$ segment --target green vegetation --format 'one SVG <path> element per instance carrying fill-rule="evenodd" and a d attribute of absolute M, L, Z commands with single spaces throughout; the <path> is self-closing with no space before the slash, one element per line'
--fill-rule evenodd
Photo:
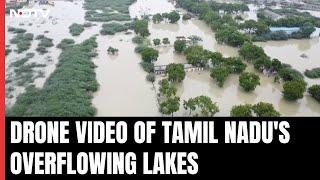
<path fill-rule="evenodd" d="M 152 19 L 153 21 L 153 23 L 159 23 L 163 21 L 163 18 L 161 14 L 160 13 L 156 13 L 158 14 L 153 15 Z"/>
<path fill-rule="evenodd" d="M 75 43 L 76 42 L 72 39 L 63 39 L 57 46 L 57 48 L 64 49 L 68 48 L 69 47 L 74 45 Z"/>
<path fill-rule="evenodd" d="M 190 13 L 187 13 L 183 14 L 182 18 L 184 21 L 189 20 L 193 17 L 192 16 Z"/>
<path fill-rule="evenodd" d="M 142 56 L 142 60 L 145 62 L 151 63 L 157 60 L 159 55 L 159 52 L 156 50 L 152 48 L 147 48 L 143 50 L 141 54 Z"/>
<path fill-rule="evenodd" d="M 148 81 L 152 83 L 154 83 L 156 79 L 156 75 L 153 73 L 149 73 L 146 77 L 147 81 Z"/>
<path fill-rule="evenodd" d="M 291 80 L 293 81 L 286 82 L 283 86 L 283 94 L 284 98 L 288 100 L 293 101 L 300 99 L 302 99 L 304 94 L 306 91 L 307 83 L 305 81 L 301 80 Z"/>
<path fill-rule="evenodd" d="M 87 10 L 85 17 L 86 20 L 89 21 L 105 22 L 114 21 L 129 21 L 130 19 L 128 7 L 137 0 L 85 0 L 84 8 Z"/>
<path fill-rule="evenodd" d="M 7 116 L 35 116 L 50 117 L 54 116 L 65 117 L 74 116 L 79 117 L 94 116 L 96 112 L 95 108 L 92 106 L 91 101 L 92 97 L 91 93 L 97 90 L 98 86 L 95 76 L 94 70 L 95 66 L 91 60 L 92 57 L 96 55 L 95 50 L 97 44 L 94 38 L 90 38 L 82 43 L 72 46 L 70 46 L 64 49 L 59 58 L 59 62 L 56 69 L 48 79 L 42 89 L 38 89 L 32 86 L 27 88 L 25 93 L 19 96 L 16 103 L 12 108 L 7 110 Z"/>
<path fill-rule="evenodd" d="M 36 51 L 40 53 L 40 54 L 44 54 L 48 52 L 47 48 L 55 46 L 54 45 L 52 41 L 53 41 L 53 40 L 44 36 L 40 36 L 42 35 L 38 36 L 37 35 L 36 39 L 40 40 L 40 41 L 37 48 L 36 47 Z"/>
<path fill-rule="evenodd" d="M 256 86 L 260 85 L 260 77 L 257 75 L 253 73 L 244 72 L 246 73 L 242 73 L 239 78 L 239 83 L 242 88 L 246 91 L 248 92 L 251 91 L 255 90 Z"/>
<path fill-rule="evenodd" d="M 12 51 L 12 49 L 6 48 L 5 51 L 5 56 L 9 55 Z"/>
<path fill-rule="evenodd" d="M 224 83 L 229 75 L 230 75 L 230 70 L 226 67 L 221 67 L 217 66 L 219 67 L 214 67 L 211 71 L 211 72 L 210 76 L 218 82 L 218 86 L 221 87 L 223 87 Z"/>
<path fill-rule="evenodd" d="M 162 41 L 163 44 L 166 45 L 170 44 L 170 40 L 167 38 L 163 38 Z"/>
<path fill-rule="evenodd" d="M 153 19 L 153 23 L 159 23 L 163 21 L 163 20 L 167 20 L 171 23 L 175 23 L 180 20 L 180 16 L 178 12 L 177 11 L 173 11 L 169 13 L 164 13 L 162 14 L 158 13 L 154 15 L 153 14 L 152 21 Z"/>
<path fill-rule="evenodd" d="M 212 102 L 211 98 L 206 96 L 197 96 L 199 97 L 191 98 L 188 100 L 183 102 L 183 105 L 185 110 L 189 110 L 189 115 L 191 115 L 193 111 L 194 112 L 197 113 L 193 116 L 200 116 L 211 117 L 215 115 L 215 114 L 219 112 L 219 108 L 216 103 Z"/>
<path fill-rule="evenodd" d="M 307 70 L 304 72 L 305 76 L 306 76 L 313 79 L 316 78 L 320 78 L 320 67 L 316 68 L 314 68 L 310 70 Z"/>
<path fill-rule="evenodd" d="M 160 85 L 159 90 L 159 96 L 161 99 L 159 100 L 160 112 L 163 114 L 168 115 L 172 115 L 172 117 L 175 111 L 176 113 L 179 109 L 180 105 L 180 98 L 176 96 L 177 89 L 167 80 L 165 79 L 159 82 Z"/>
<path fill-rule="evenodd" d="M 145 40 L 145 38 L 141 36 L 134 36 L 136 37 L 132 38 L 132 42 L 136 44 L 143 44 Z"/>
<path fill-rule="evenodd" d="M 34 36 L 33 34 L 29 33 L 19 33 L 15 35 L 10 41 L 11 44 L 16 44 L 17 46 L 17 50 L 15 50 L 19 53 L 21 53 L 30 49 L 32 40 L 33 40 Z"/>
<path fill-rule="evenodd" d="M 175 52 L 180 53 L 184 52 L 185 48 L 186 50 L 187 45 L 185 40 L 177 40 L 174 42 L 174 46 Z"/>
<path fill-rule="evenodd" d="M 107 49 L 108 54 L 114 55 L 118 53 L 119 50 L 116 48 L 109 46 L 108 51 Z"/>
<path fill-rule="evenodd" d="M 161 40 L 157 38 L 155 39 L 153 39 L 153 43 L 155 46 L 159 46 L 161 44 Z"/>
<path fill-rule="evenodd" d="M 69 31 L 72 35 L 73 36 L 79 36 L 84 30 L 84 26 L 81 24 L 74 23 L 69 27 Z"/>
<path fill-rule="evenodd" d="M 134 25 L 134 29 L 135 33 L 143 37 L 149 36 L 150 34 L 148 27 L 148 21 L 146 20 L 135 20 Z"/>
<path fill-rule="evenodd" d="M 233 106 L 232 111 L 231 109 L 230 116 L 233 117 L 279 117 L 280 115 L 280 113 L 274 109 L 273 105 L 268 103 L 262 102 L 261 102 L 254 105 L 247 104 L 243 105 Z"/>
<path fill-rule="evenodd" d="M 20 28 L 8 27 L 8 32 L 11 32 L 16 34 L 20 33 L 24 33 L 28 32 L 24 29 Z"/>
<path fill-rule="evenodd" d="M 209 60 L 209 51 L 205 50 L 202 46 L 192 46 L 188 48 L 185 51 L 186 58 L 188 63 L 194 65 L 192 66 L 201 67 L 205 67 Z"/>
<path fill-rule="evenodd" d="M 124 24 L 124 25 L 119 23 L 113 22 L 111 23 L 103 24 L 102 26 L 102 30 L 100 32 L 101 35 L 113 35 L 118 32 L 127 31 L 129 29 L 128 25 Z"/>
<path fill-rule="evenodd" d="M 228 27 L 218 31 L 217 32 L 215 36 L 216 40 L 220 43 L 222 43 L 235 47 L 239 47 L 243 45 L 246 41 L 249 41 L 249 39 L 246 35 L 242 34 L 235 28 Z"/>
<path fill-rule="evenodd" d="M 186 74 L 184 70 L 184 65 L 182 64 L 175 64 L 173 63 L 166 66 L 166 72 L 168 76 L 168 80 L 172 82 L 182 82 L 184 79 Z"/>
<path fill-rule="evenodd" d="M 308 88 L 308 92 L 313 98 L 319 102 L 320 102 L 320 85 L 314 85 Z"/>

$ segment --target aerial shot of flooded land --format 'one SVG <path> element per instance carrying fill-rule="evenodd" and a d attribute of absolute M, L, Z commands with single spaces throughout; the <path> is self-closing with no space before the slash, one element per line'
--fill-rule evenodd
<path fill-rule="evenodd" d="M 312 116 L 320 116 L 320 0 L 98 0 L 6 0 L 5 34 L 6 46 L 6 116 L 40 116 L 59 117 L 74 116 L 78 117 L 103 116 L 220 116 L 247 117 Z"/>

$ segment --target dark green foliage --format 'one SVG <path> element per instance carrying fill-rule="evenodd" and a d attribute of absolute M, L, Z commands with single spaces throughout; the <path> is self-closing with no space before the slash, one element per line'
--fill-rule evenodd
<path fill-rule="evenodd" d="M 89 21 L 105 22 L 112 21 L 128 21 L 130 20 L 129 11 L 128 9 L 130 5 L 134 3 L 137 0 L 85 0 L 84 8 L 87 10 L 86 14 L 85 19 Z M 96 11 L 97 10 L 103 11 L 101 13 Z M 114 12 L 117 11 L 119 12 Z"/>
<path fill-rule="evenodd" d="M 74 23 L 69 27 L 69 31 L 72 35 L 73 36 L 79 36 L 84 30 L 84 26 L 81 24 Z"/>
<path fill-rule="evenodd" d="M 308 88 L 308 93 L 315 99 L 319 102 L 320 102 L 320 85 L 314 85 Z"/>
<path fill-rule="evenodd" d="M 157 38 L 158 39 L 153 39 L 153 42 L 155 46 L 159 46 L 161 44 L 161 40 Z"/>
<path fill-rule="evenodd" d="M 153 83 L 154 81 L 155 83 L 156 77 L 154 73 L 149 73 L 146 78 L 147 80 L 148 81 Z"/>
<path fill-rule="evenodd" d="M 144 42 L 145 38 L 141 36 L 136 36 L 132 39 L 132 43 L 133 42 L 136 44 L 142 44 Z"/>
<path fill-rule="evenodd" d="M 163 38 L 162 41 L 163 44 L 166 45 L 170 44 L 170 40 L 167 38 Z"/>
<path fill-rule="evenodd" d="M 166 72 L 168 76 L 168 80 L 174 82 L 182 82 L 184 79 L 186 74 L 184 70 L 184 65 L 182 64 L 175 64 L 173 63 L 166 66 Z"/>
<path fill-rule="evenodd" d="M 316 78 L 320 78 L 320 67 L 316 68 L 314 68 L 310 70 L 307 70 L 303 73 L 308 77 L 313 79 Z"/>
<path fill-rule="evenodd" d="M 185 110 L 189 110 L 189 114 L 190 116 L 192 112 L 196 112 L 195 116 L 199 116 L 211 117 L 215 115 L 215 114 L 219 112 L 219 107 L 215 104 L 217 103 L 212 102 L 211 98 L 207 96 L 197 96 L 199 97 L 191 98 L 187 101 L 184 101 L 183 105 Z M 200 114 L 197 113 L 199 112 Z"/>
<path fill-rule="evenodd" d="M 9 55 L 12 51 L 12 49 L 6 48 L 5 51 L 5 56 Z"/>
<path fill-rule="evenodd" d="M 140 63 L 142 67 L 144 70 L 145 71 L 149 73 L 154 72 L 154 64 L 149 62 L 142 62 Z"/>
<path fill-rule="evenodd" d="M 178 12 L 174 11 L 173 11 L 169 13 L 167 17 L 170 23 L 175 23 L 180 20 L 180 16 Z"/>
<path fill-rule="evenodd" d="M 232 117 L 253 117 L 252 106 L 253 105 L 247 104 L 245 105 L 243 105 L 233 106 L 231 110 L 230 115 Z"/>
<path fill-rule="evenodd" d="M 186 45 L 186 41 L 184 40 L 177 40 L 174 42 L 174 46 L 175 52 L 180 53 L 181 53 L 185 50 L 187 46 Z"/>
<path fill-rule="evenodd" d="M 17 50 L 18 53 L 23 53 L 21 52 L 26 51 L 30 49 L 32 40 L 33 40 L 34 35 L 30 33 L 20 33 L 16 34 L 13 38 L 13 39 L 10 40 L 10 43 L 15 44 L 16 44 L 18 49 Z"/>
<path fill-rule="evenodd" d="M 226 67 L 228 67 L 231 73 L 239 74 L 243 72 L 246 69 L 247 65 L 242 62 L 239 58 L 225 58 L 225 61 L 224 62 Z"/>
<path fill-rule="evenodd" d="M 194 65 L 192 66 L 201 67 L 205 67 L 209 60 L 209 51 L 205 50 L 202 46 L 192 46 L 188 48 L 187 49 L 185 52 L 186 58 L 188 63 Z"/>
<path fill-rule="evenodd" d="M 291 80 L 293 81 L 286 82 L 283 86 L 283 95 L 285 99 L 293 101 L 300 99 L 302 99 L 304 94 L 306 91 L 307 83 L 305 81 L 301 80 Z"/>
<path fill-rule="evenodd" d="M 117 54 L 119 50 L 116 48 L 110 46 L 107 51 L 109 55 L 110 54 L 113 55 Z"/>
<path fill-rule="evenodd" d="M 221 67 L 217 66 L 219 67 L 214 67 L 211 71 L 211 72 L 210 76 L 218 82 L 218 86 L 221 87 L 223 87 L 224 83 L 229 75 L 230 75 L 230 70 L 226 67 Z"/>
<path fill-rule="evenodd" d="M 72 39 L 63 39 L 57 46 L 57 48 L 64 49 L 68 48 L 69 46 L 73 46 L 75 43 L 76 42 Z"/>
<path fill-rule="evenodd" d="M 284 67 L 286 68 L 282 68 L 279 72 L 280 73 L 278 73 L 281 78 L 285 81 L 299 80 L 303 80 L 304 78 L 302 74 L 298 71 L 290 67 Z"/>
<path fill-rule="evenodd" d="M 153 21 L 153 23 L 159 23 L 164 20 L 163 19 L 163 18 L 161 14 L 160 13 L 156 13 L 158 14 L 153 15 L 152 19 Z"/>
<path fill-rule="evenodd" d="M 143 37 L 149 36 L 150 34 L 148 27 L 148 21 L 146 20 L 135 20 L 134 25 L 134 29 L 135 33 L 142 36 Z"/>
<path fill-rule="evenodd" d="M 175 111 L 176 113 L 179 109 L 180 105 L 180 98 L 178 97 L 173 97 L 171 98 L 172 97 L 168 98 L 162 102 L 160 104 L 160 112 L 163 114 L 168 115 L 172 115 L 172 117 Z"/>
<path fill-rule="evenodd" d="M 160 87 L 159 88 L 160 96 L 163 97 L 168 98 L 172 97 L 176 95 L 177 91 L 176 87 L 175 87 L 166 79 L 164 79 L 159 82 Z"/>
<path fill-rule="evenodd" d="M 17 33 L 26 33 L 26 30 L 21 28 L 8 27 L 8 32 Z"/>
<path fill-rule="evenodd" d="M 245 72 L 246 73 L 242 73 L 239 78 L 239 83 L 242 88 L 246 91 L 248 92 L 251 91 L 255 90 L 256 86 L 260 85 L 260 78 L 259 76 L 254 74 L 255 73 L 251 73 Z"/>
<path fill-rule="evenodd" d="M 192 18 L 192 15 L 190 13 L 186 13 L 185 15 L 184 13 L 182 18 L 185 22 L 185 20 L 188 20 Z"/>
<path fill-rule="evenodd" d="M 74 116 L 79 117 L 94 116 L 96 111 L 91 102 L 92 97 L 91 93 L 97 90 L 98 86 L 95 76 L 94 70 L 95 66 L 91 60 L 91 58 L 95 53 L 95 49 L 97 45 L 95 38 L 91 38 L 78 45 L 71 46 L 63 50 L 59 58 L 59 62 L 55 71 L 50 76 L 42 89 L 37 89 L 33 87 L 27 88 L 25 93 L 24 93 L 17 98 L 17 101 L 13 107 L 7 111 L 7 116 L 42 116 L 57 117 Z"/>
<path fill-rule="evenodd" d="M 241 47 L 239 51 L 239 55 L 243 57 L 246 60 L 250 62 L 252 62 L 259 58 L 263 56 L 267 56 L 266 55 L 263 49 L 263 48 L 260 47 L 253 44 L 249 42 L 245 42 Z"/>
<path fill-rule="evenodd" d="M 102 26 L 102 31 L 101 29 L 100 34 L 105 35 L 114 35 L 115 33 L 125 31 L 129 29 L 129 27 L 125 25 L 119 23 L 113 22 L 112 23 L 104 24 Z"/>
<path fill-rule="evenodd" d="M 256 115 L 258 117 L 279 117 L 280 115 L 280 113 L 274 109 L 273 105 L 269 103 L 267 103 L 261 102 L 257 104 L 252 106 L 253 111 Z"/>
<path fill-rule="evenodd" d="M 141 53 L 142 59 L 144 62 L 148 62 L 150 63 L 156 61 L 158 59 L 159 53 L 158 51 L 152 48 L 145 48 Z"/>
<path fill-rule="evenodd" d="M 216 32 L 215 38 L 219 43 L 223 43 L 234 47 L 239 47 L 243 45 L 246 41 L 250 41 L 248 37 L 243 34 L 241 34 L 236 28 L 232 28 L 226 27 L 228 28 L 224 28 Z"/>
<path fill-rule="evenodd" d="M 53 40 L 44 36 L 40 38 L 40 41 L 37 48 L 36 47 L 36 51 L 40 53 L 40 54 L 44 54 L 48 52 L 47 48 L 54 46 L 53 42 L 51 41 Z"/>

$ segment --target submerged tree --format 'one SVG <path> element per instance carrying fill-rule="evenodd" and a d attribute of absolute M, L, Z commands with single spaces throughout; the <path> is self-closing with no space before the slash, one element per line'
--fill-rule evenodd
<path fill-rule="evenodd" d="M 175 64 L 173 63 L 166 66 L 166 72 L 168 75 L 168 80 L 174 82 L 182 82 L 184 79 L 186 74 L 184 69 L 184 65 L 182 64 Z"/>
<path fill-rule="evenodd" d="M 119 50 L 116 48 L 114 48 L 110 46 L 107 51 L 109 53 L 107 54 L 112 54 L 113 55 L 117 54 Z"/>
<path fill-rule="evenodd" d="M 253 73 L 244 72 L 246 73 L 241 74 L 239 78 L 239 81 L 240 85 L 244 90 L 248 92 L 251 91 L 255 90 L 256 86 L 260 85 L 260 77 L 257 75 Z"/>

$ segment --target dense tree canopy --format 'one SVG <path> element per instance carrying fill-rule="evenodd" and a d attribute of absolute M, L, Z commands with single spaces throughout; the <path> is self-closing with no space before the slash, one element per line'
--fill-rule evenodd
<path fill-rule="evenodd" d="M 319 102 L 320 102 L 320 85 L 314 85 L 308 88 L 308 93 L 315 99 Z"/>
<path fill-rule="evenodd" d="M 172 64 L 167 65 L 166 70 L 167 75 L 168 73 L 168 80 L 174 82 L 182 82 L 184 79 L 186 74 L 184 69 L 184 65 L 182 64 L 176 64 L 172 63 Z"/>
<path fill-rule="evenodd" d="M 283 95 L 285 99 L 294 101 L 300 99 L 302 99 L 305 92 L 306 92 L 306 88 L 307 84 L 305 81 L 301 80 L 293 80 L 286 82 L 283 86 Z"/>
<path fill-rule="evenodd" d="M 142 56 L 142 60 L 145 62 L 150 62 L 148 63 L 156 61 L 158 59 L 159 53 L 158 51 L 152 48 L 147 48 L 143 50 L 141 54 Z"/>
<path fill-rule="evenodd" d="M 260 77 L 257 75 L 253 73 L 245 72 L 246 73 L 242 73 L 239 78 L 239 83 L 242 88 L 246 91 L 248 92 L 251 91 L 255 90 L 256 86 L 260 85 Z"/>

